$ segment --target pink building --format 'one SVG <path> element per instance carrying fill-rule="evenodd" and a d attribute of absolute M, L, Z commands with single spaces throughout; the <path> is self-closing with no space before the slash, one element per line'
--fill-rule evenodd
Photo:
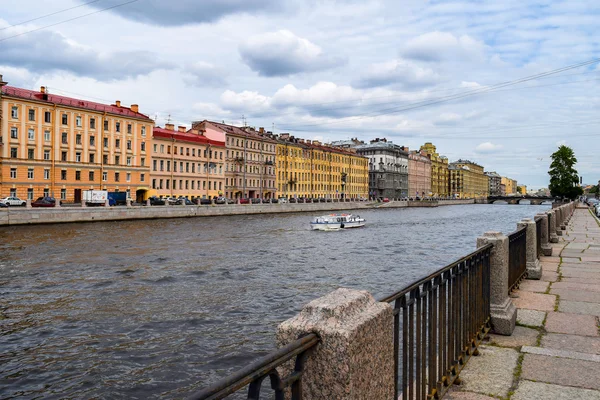
<path fill-rule="evenodd" d="M 408 182 L 409 180 L 408 191 L 409 197 L 425 197 L 430 196 L 431 190 L 431 160 L 425 156 L 416 151 L 409 151 L 408 170 Z"/>

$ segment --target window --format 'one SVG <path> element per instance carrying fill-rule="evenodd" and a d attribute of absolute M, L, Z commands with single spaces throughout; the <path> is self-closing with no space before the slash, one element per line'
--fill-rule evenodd
<path fill-rule="evenodd" d="M 103 146 L 107 148 L 108 146 L 108 138 L 104 137 L 106 138 L 103 138 Z"/>
<path fill-rule="evenodd" d="M 168 189 L 170 188 L 170 180 L 167 179 L 165 182 L 166 186 L 165 188 Z"/>
<path fill-rule="evenodd" d="M 33 188 L 28 188 L 27 193 L 27 199 L 29 200 L 33 200 Z"/>
<path fill-rule="evenodd" d="M 164 171 L 164 160 L 160 160 L 160 171 Z"/>
<path fill-rule="evenodd" d="M 127 150 L 132 150 L 132 144 L 131 140 L 127 140 L 126 147 L 127 145 Z"/>
<path fill-rule="evenodd" d="M 28 129 L 28 139 L 31 140 L 35 140 L 35 133 L 34 129 Z"/>
<path fill-rule="evenodd" d="M 66 151 L 62 151 L 61 154 L 61 160 L 66 162 L 67 160 L 67 153 Z"/>
<path fill-rule="evenodd" d="M 120 180 L 120 174 L 119 172 L 115 172 L 115 182 L 119 182 Z"/>
<path fill-rule="evenodd" d="M 11 127 L 10 131 L 12 140 L 13 139 L 18 139 L 18 128 L 16 127 Z"/>
<path fill-rule="evenodd" d="M 156 189 L 156 179 L 152 179 L 152 188 L 155 189 Z"/>
<path fill-rule="evenodd" d="M 34 158 L 34 149 L 30 148 L 29 150 L 28 148 L 28 159 L 33 160 Z"/>
<path fill-rule="evenodd" d="M 89 163 L 94 163 L 95 161 L 95 153 L 90 153 L 89 156 Z"/>
<path fill-rule="evenodd" d="M 82 136 L 81 134 L 77 134 L 76 137 L 76 145 L 82 145 Z"/>
<path fill-rule="evenodd" d="M 141 158 L 140 164 L 142 167 L 145 166 L 145 158 Z"/>
<path fill-rule="evenodd" d="M 16 119 L 18 119 L 18 108 L 17 106 L 13 106 L 11 109 L 11 118 Z"/>
<path fill-rule="evenodd" d="M 16 188 L 11 188 L 10 191 L 10 197 L 16 197 Z"/>
<path fill-rule="evenodd" d="M 90 181 L 94 181 L 94 171 L 89 171 L 88 176 L 89 174 L 88 179 Z"/>
<path fill-rule="evenodd" d="M 90 129 L 95 129 L 96 127 L 96 122 L 95 118 L 91 118 L 90 121 Z"/>
<path fill-rule="evenodd" d="M 68 115 L 66 114 L 62 114 L 62 125 L 67 125 L 68 123 Z"/>
<path fill-rule="evenodd" d="M 76 125 L 77 127 L 81 127 L 82 125 L 82 120 L 81 116 L 76 116 Z"/>
<path fill-rule="evenodd" d="M 129 182 L 131 181 L 131 173 L 126 173 L 126 181 Z"/>
<path fill-rule="evenodd" d="M 89 138 L 89 142 L 90 146 L 95 146 L 95 136 L 90 136 Z"/>
<path fill-rule="evenodd" d="M 168 159 L 166 165 L 166 170 L 168 173 L 171 169 L 171 163 Z"/>
<path fill-rule="evenodd" d="M 17 177 L 17 168 L 11 168 L 10 171 L 10 178 L 12 179 L 16 179 Z"/>
<path fill-rule="evenodd" d="M 146 135 L 146 128 L 147 127 L 143 126 L 141 128 L 141 133 L 142 137 L 145 137 Z"/>
<path fill-rule="evenodd" d="M 105 131 L 109 130 L 109 124 L 108 120 L 104 120 L 103 123 L 103 127 Z"/>
<path fill-rule="evenodd" d="M 141 173 L 143 174 L 140 174 L 140 180 L 141 182 L 145 182 L 145 174 Z"/>
<path fill-rule="evenodd" d="M 61 189 L 61 200 L 66 200 L 67 196 L 66 195 L 66 189 Z"/>
<path fill-rule="evenodd" d="M 17 153 L 18 149 L 15 147 L 11 147 L 11 158 L 17 158 L 18 156 L 18 151 Z"/>
<path fill-rule="evenodd" d="M 157 160 L 153 160 L 153 171 L 157 171 Z"/>
<path fill-rule="evenodd" d="M 108 172 L 104 171 L 102 174 L 102 181 L 107 181 L 107 176 Z"/>
<path fill-rule="evenodd" d="M 127 124 L 127 133 L 130 134 L 132 133 L 132 126 L 131 124 Z"/>
<path fill-rule="evenodd" d="M 116 139 L 115 142 L 115 148 L 119 149 L 120 147 L 120 139 Z"/>
<path fill-rule="evenodd" d="M 68 144 L 68 136 L 67 132 L 63 132 L 62 135 L 62 144 Z"/>
<path fill-rule="evenodd" d="M 32 168 L 28 168 L 28 176 L 27 174 L 28 179 L 34 179 L 34 169 Z"/>
<path fill-rule="evenodd" d="M 44 122 L 47 123 L 51 123 L 51 113 L 47 111 L 44 114 Z"/>
<path fill-rule="evenodd" d="M 43 192 L 43 196 L 45 197 L 49 197 L 49 188 L 44 188 Z"/>
<path fill-rule="evenodd" d="M 120 157 L 121 156 L 117 155 L 115 157 L 115 165 L 119 165 L 120 163 Z"/>
<path fill-rule="evenodd" d="M 146 144 L 145 142 L 141 142 L 141 151 L 145 151 L 146 149 Z"/>
<path fill-rule="evenodd" d="M 103 160 L 103 164 L 108 164 L 108 155 L 103 155 L 102 160 Z"/>
<path fill-rule="evenodd" d="M 164 145 L 161 144 L 160 147 L 160 153 L 163 154 L 165 149 L 164 150 Z"/>
<path fill-rule="evenodd" d="M 154 149 L 153 149 L 156 154 L 157 151 L 157 144 L 154 144 Z"/>
<path fill-rule="evenodd" d="M 29 121 L 35 121 L 35 110 L 33 109 L 29 109 L 28 112 L 28 117 Z"/>
<path fill-rule="evenodd" d="M 46 160 L 50 160 L 50 150 L 44 150 L 44 152 L 43 159 Z"/>
<path fill-rule="evenodd" d="M 61 170 L 61 180 L 66 180 L 67 178 L 67 170 Z"/>
<path fill-rule="evenodd" d="M 116 122 L 115 128 L 116 132 L 120 132 L 121 131 L 121 127 L 120 122 Z"/>
<path fill-rule="evenodd" d="M 81 162 L 81 153 L 77 152 L 76 154 L 75 161 L 77 162 Z"/>
<path fill-rule="evenodd" d="M 48 169 L 44 169 L 44 180 L 49 180 L 50 178 L 50 170 Z"/>
<path fill-rule="evenodd" d="M 132 159 L 131 157 L 127 157 L 126 162 L 127 165 L 130 166 L 132 165 Z"/>
<path fill-rule="evenodd" d="M 50 131 L 46 130 L 44 133 L 44 141 L 49 142 L 51 139 L 50 135 Z"/>
<path fill-rule="evenodd" d="M 80 179 L 81 181 L 81 171 L 75 171 L 75 180 L 79 181 Z"/>

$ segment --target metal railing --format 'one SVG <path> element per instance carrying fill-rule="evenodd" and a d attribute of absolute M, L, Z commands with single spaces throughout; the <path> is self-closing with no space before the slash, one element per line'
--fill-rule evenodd
<path fill-rule="evenodd" d="M 471 355 L 477 355 L 477 348 L 489 330 L 490 314 L 490 255 L 493 244 L 488 244 L 425 278 L 418 281 L 398 292 L 378 301 L 392 303 L 394 310 L 394 339 L 395 391 L 396 399 L 401 391 L 403 400 L 413 399 L 438 398 L 444 395 L 457 379 L 459 374 Z"/>
<path fill-rule="evenodd" d="M 526 227 L 518 229 L 509 235 L 509 278 L 508 282 L 509 294 L 516 288 L 517 288 L 522 279 L 524 279 L 526 275 Z"/>
<path fill-rule="evenodd" d="M 260 400 L 260 393 L 263 381 L 269 376 L 271 388 L 275 394 L 274 399 L 281 400 L 285 399 L 285 392 L 287 388 L 291 388 L 291 400 L 302 400 L 302 379 L 305 363 L 311 350 L 321 341 L 316 334 L 309 334 L 260 358 L 249 365 L 195 393 L 188 399 L 205 400 L 211 400 L 222 399 L 248 385 L 248 400 Z M 276 368 L 295 358 L 293 370 L 289 376 L 281 377 Z"/>
<path fill-rule="evenodd" d="M 535 216 L 534 220 L 536 224 L 536 255 L 537 259 L 540 259 L 542 255 L 542 238 L 541 240 L 542 232 L 542 218 L 546 218 L 548 217 Z"/>

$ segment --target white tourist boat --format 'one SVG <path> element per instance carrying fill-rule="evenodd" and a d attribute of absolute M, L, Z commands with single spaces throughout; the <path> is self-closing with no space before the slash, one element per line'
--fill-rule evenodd
<path fill-rule="evenodd" d="M 332 214 L 324 216 L 316 217 L 310 224 L 312 230 L 324 230 L 322 231 L 336 230 L 361 227 L 365 225 L 366 220 L 357 215 L 347 214 Z"/>

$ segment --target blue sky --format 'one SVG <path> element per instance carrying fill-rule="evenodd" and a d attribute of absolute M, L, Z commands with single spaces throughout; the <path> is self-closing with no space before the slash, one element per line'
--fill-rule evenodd
<path fill-rule="evenodd" d="M 328 141 L 356 137 L 366 141 L 381 136 L 414 149 L 431 140 L 448 159 L 468 158 L 531 187 L 547 187 L 549 156 L 561 143 L 572 146 L 579 161 L 577 168 L 587 183 L 600 180 L 598 128 L 600 123 L 600 67 L 596 64 L 489 92 L 454 99 L 450 96 L 481 90 L 488 85 L 514 80 L 600 57 L 600 1 L 490 1 L 276 0 L 142 0 L 56 26 L 10 38 L 15 35 L 125 2 L 121 0 L 99 0 L 69 11 L 21 25 L 10 25 L 86 3 L 91 0 L 63 0 L 50 2 L 39 0 L 4 0 L 0 24 L 0 72 L 10 84 L 30 88 L 46 85 L 54 93 L 109 102 L 136 103 L 162 126 L 169 117 L 176 124 L 189 125 L 192 120 L 213 119 L 241 125 L 243 115 L 248 124 L 311 139 Z"/>

